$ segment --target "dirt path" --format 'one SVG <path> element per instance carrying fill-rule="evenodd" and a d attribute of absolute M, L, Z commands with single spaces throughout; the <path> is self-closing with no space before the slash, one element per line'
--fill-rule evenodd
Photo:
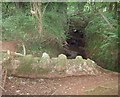
<path fill-rule="evenodd" d="M 12 77 L 8 77 L 5 88 L 6 90 L 7 91 L 2 94 L 5 95 L 18 95 L 16 94 L 23 95 L 107 95 L 117 95 L 118 93 L 118 75 L 113 73 L 105 73 L 100 75 L 94 76 L 87 76 L 71 77 L 62 78 L 44 79 L 28 79 Z"/>

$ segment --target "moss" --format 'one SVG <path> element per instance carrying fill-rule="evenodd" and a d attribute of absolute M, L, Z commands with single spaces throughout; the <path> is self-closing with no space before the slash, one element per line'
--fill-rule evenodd
<path fill-rule="evenodd" d="M 57 64 L 55 65 L 62 66 L 66 66 L 67 64 L 67 58 L 64 54 L 60 54 L 58 57 Z"/>
<path fill-rule="evenodd" d="M 75 59 L 75 64 L 83 64 L 85 60 L 85 59 L 82 58 L 82 56 L 77 56 Z"/>
<path fill-rule="evenodd" d="M 32 66 L 31 64 L 23 64 L 25 65 L 21 65 L 17 68 L 18 72 L 28 73 L 33 71 Z"/>
<path fill-rule="evenodd" d="M 8 70 L 8 69 L 12 69 L 11 60 L 12 59 L 7 59 L 9 60 L 4 61 L 2 64 L 4 68 Z"/>
<path fill-rule="evenodd" d="M 33 61 L 35 62 L 33 63 L 39 63 L 40 62 L 40 58 L 38 57 L 34 57 Z"/>
<path fill-rule="evenodd" d="M 40 74 L 48 74 L 51 70 L 52 69 L 46 68 L 37 68 L 37 73 Z"/>
<path fill-rule="evenodd" d="M 21 62 L 19 67 L 17 68 L 18 72 L 22 72 L 27 73 L 32 71 L 33 70 L 32 66 L 33 62 L 33 56 L 32 55 L 28 55 L 23 57 L 20 59 Z"/>
<path fill-rule="evenodd" d="M 33 69 L 32 66 L 33 65 L 26 66 L 25 64 L 24 66 L 20 66 L 17 70 L 19 73 L 26 74 L 33 74 L 31 73 L 40 74 L 48 74 L 51 70 L 48 68 L 44 68 L 38 67 Z"/>
<path fill-rule="evenodd" d="M 51 61 L 50 65 L 53 66 L 55 66 L 57 63 L 58 59 L 56 58 L 52 58 Z"/>

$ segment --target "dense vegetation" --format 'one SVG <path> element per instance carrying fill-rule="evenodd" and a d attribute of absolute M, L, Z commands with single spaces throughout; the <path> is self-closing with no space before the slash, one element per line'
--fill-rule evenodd
<path fill-rule="evenodd" d="M 50 54 L 50 56 L 56 56 L 60 53 L 62 53 L 62 48 L 63 42 L 70 36 L 66 33 L 69 31 L 69 25 L 71 25 L 69 21 L 72 20 L 78 21 L 75 25 L 81 26 L 85 30 L 86 36 L 87 45 L 86 48 L 88 53 L 88 57 L 96 61 L 100 65 L 108 69 L 120 71 L 117 66 L 118 60 L 118 45 L 119 41 L 118 34 L 118 21 L 117 23 L 118 18 L 117 13 L 118 13 L 117 8 L 120 4 L 115 2 L 100 3 L 98 2 L 60 2 L 62 3 L 54 2 L 39 3 L 29 2 L 6 2 L 2 3 L 2 35 L 3 41 L 20 41 L 24 43 L 28 54 L 30 53 L 34 55 L 35 56 L 41 56 L 41 52 L 46 52 Z"/>

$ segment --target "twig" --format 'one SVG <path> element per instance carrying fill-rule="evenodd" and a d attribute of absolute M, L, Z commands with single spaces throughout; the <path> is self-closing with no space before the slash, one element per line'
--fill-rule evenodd
<path fill-rule="evenodd" d="M 24 49 L 24 54 L 19 53 L 15 52 L 10 52 L 12 51 L 6 50 L 2 50 L 3 53 L 7 53 L 9 55 L 14 55 L 21 56 L 25 56 L 26 51 L 25 50 L 25 46 L 24 48 L 23 51 Z M 9 51 L 9 53 L 7 52 Z"/>
<path fill-rule="evenodd" d="M 7 70 L 5 70 L 4 78 L 3 83 L 3 88 L 5 86 L 7 75 Z"/>
<path fill-rule="evenodd" d="M 7 76 L 7 70 L 5 70 L 4 78 L 2 87 L 0 84 L 0 88 L 6 92 L 6 90 L 4 88 Z"/>
<path fill-rule="evenodd" d="M 13 53 L 18 56 L 26 56 L 20 53 L 15 53 L 17 52 Z"/>
<path fill-rule="evenodd" d="M 0 88 L 5 91 L 7 91 L 1 86 L 0 84 Z"/>
<path fill-rule="evenodd" d="M 51 95 L 55 95 L 55 94 L 58 90 L 58 89 L 54 91 Z"/>

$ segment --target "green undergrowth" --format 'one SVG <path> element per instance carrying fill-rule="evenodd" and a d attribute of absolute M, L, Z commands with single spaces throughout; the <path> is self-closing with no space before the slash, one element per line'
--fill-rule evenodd
<path fill-rule="evenodd" d="M 113 19 L 113 13 L 105 12 L 101 13 L 104 15 L 111 24 L 112 25 L 112 29 L 110 26 L 99 13 L 95 14 L 91 19 L 86 28 L 87 42 L 87 51 L 89 52 L 88 56 L 92 59 L 96 61 L 99 65 L 107 69 L 111 70 L 118 71 L 117 60 L 118 62 L 117 56 L 118 58 L 118 36 L 117 25 L 117 21 L 114 17 Z"/>
<path fill-rule="evenodd" d="M 41 68 L 40 64 L 41 65 L 40 63 L 41 61 L 39 57 L 33 57 L 32 55 L 28 55 L 22 58 L 19 58 L 20 62 L 20 64 L 18 68 L 17 67 L 17 71 L 20 73 L 23 73 L 28 74 L 32 72 L 32 73 L 36 73 L 45 74 L 51 71 L 50 70 L 49 68 Z"/>

